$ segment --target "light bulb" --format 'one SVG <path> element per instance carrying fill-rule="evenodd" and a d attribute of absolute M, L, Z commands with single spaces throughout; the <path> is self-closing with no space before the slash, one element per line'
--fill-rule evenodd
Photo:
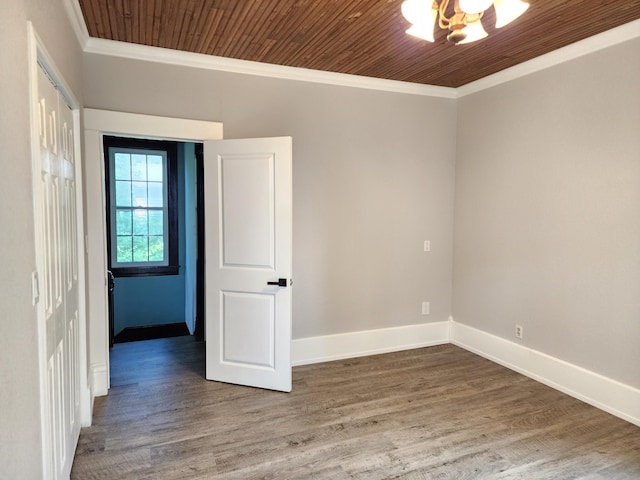
<path fill-rule="evenodd" d="M 494 0 L 459 0 L 459 8 L 464 12 L 468 14 L 477 14 L 483 12 L 489 8 L 492 4 Z"/>
<path fill-rule="evenodd" d="M 405 0 L 401 6 L 401 11 L 406 20 L 415 25 L 423 25 L 431 20 L 432 12 L 432 0 Z"/>
<path fill-rule="evenodd" d="M 412 25 L 406 32 L 406 33 L 421 39 L 431 42 L 435 42 L 433 28 L 423 28 L 423 26 L 417 25 Z"/>
<path fill-rule="evenodd" d="M 496 16 L 496 28 L 501 28 L 517 18 L 525 12 L 528 8 L 529 4 L 520 0 L 495 0 L 494 5 Z"/>
<path fill-rule="evenodd" d="M 409 22 L 413 24 L 406 32 L 406 33 L 434 43 L 434 28 L 438 11 L 437 8 L 433 8 L 434 3 L 430 0 L 406 0 L 402 5 L 402 14 Z"/>
<path fill-rule="evenodd" d="M 466 34 L 465 39 L 457 43 L 459 44 L 464 44 L 473 42 L 479 40 L 488 36 L 487 32 L 485 31 L 481 22 L 479 18 L 477 20 L 472 22 L 468 23 L 466 27 L 462 29 L 462 32 Z"/>

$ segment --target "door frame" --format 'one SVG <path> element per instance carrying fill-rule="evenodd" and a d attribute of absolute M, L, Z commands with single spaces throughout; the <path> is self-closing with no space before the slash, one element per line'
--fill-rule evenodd
<path fill-rule="evenodd" d="M 89 355 L 89 380 L 91 391 L 91 398 L 106 395 L 110 386 L 107 278 L 106 273 L 107 263 L 106 226 L 104 220 L 106 216 L 106 201 L 103 144 L 103 135 L 127 137 L 146 138 L 199 143 L 209 140 L 218 140 L 223 138 L 223 123 L 213 122 L 84 108 L 85 167 L 86 245 L 87 255 L 91 260 L 87 265 L 87 290 L 90 344 Z"/>
<path fill-rule="evenodd" d="M 197 190 L 196 194 L 198 235 L 197 242 L 197 259 L 205 259 L 205 228 L 204 211 L 205 207 L 204 198 L 204 143 L 198 143 L 195 145 Z M 197 261 L 196 284 L 196 320 L 194 334 L 196 341 L 205 341 L 205 290 L 204 286 L 205 278 L 205 261 Z"/>

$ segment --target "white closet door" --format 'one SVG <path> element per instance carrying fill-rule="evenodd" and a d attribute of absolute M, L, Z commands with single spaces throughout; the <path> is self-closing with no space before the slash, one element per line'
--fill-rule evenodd
<path fill-rule="evenodd" d="M 45 403 L 43 425 L 44 429 L 45 475 L 49 478 L 66 478 L 69 474 L 80 428 L 79 417 L 79 352 L 78 319 L 79 315 L 77 221 L 73 118 L 72 113 L 42 69 L 38 69 L 38 99 L 37 108 L 39 153 L 36 157 L 36 168 L 34 172 L 37 259 L 40 284 L 39 317 L 41 324 L 41 343 L 44 347 L 45 355 L 43 368 L 46 373 L 45 390 L 41 400 Z"/>
<path fill-rule="evenodd" d="M 66 439 L 65 443 L 67 454 L 65 470 L 70 470 L 80 429 L 80 364 L 79 312 L 78 249 L 76 187 L 75 171 L 76 172 L 74 144 L 75 138 L 74 124 L 72 111 L 58 93 L 58 109 L 60 120 L 60 155 L 61 168 L 59 179 L 61 186 L 61 227 L 63 232 L 61 244 L 62 271 L 65 312 L 65 336 L 63 344 L 65 351 L 64 355 L 66 362 L 63 369 L 66 379 L 64 396 L 65 400 Z"/>

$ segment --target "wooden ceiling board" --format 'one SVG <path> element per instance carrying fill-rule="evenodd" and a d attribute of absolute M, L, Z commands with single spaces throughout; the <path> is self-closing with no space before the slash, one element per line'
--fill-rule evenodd
<path fill-rule="evenodd" d="M 500 29 L 494 29 L 495 16 L 492 6 L 482 20 L 489 37 L 467 45 L 453 45 L 445 39 L 447 32 L 436 29 L 436 43 L 430 43 L 405 34 L 409 24 L 401 14 L 401 0 L 78 0 L 89 34 L 93 37 L 251 61 L 446 87 L 458 87 L 578 41 L 640 18 L 640 0 L 529 0 L 530 8 L 519 19 Z"/>

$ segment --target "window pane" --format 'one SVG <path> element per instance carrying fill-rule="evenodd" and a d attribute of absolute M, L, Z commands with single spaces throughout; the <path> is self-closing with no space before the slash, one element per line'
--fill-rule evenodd
<path fill-rule="evenodd" d="M 164 244 L 162 236 L 148 236 L 149 242 L 149 261 L 164 261 Z"/>
<path fill-rule="evenodd" d="M 116 138 L 111 140 L 105 140 L 110 158 L 109 162 L 110 192 L 111 226 L 112 261 L 115 267 L 148 268 L 143 264 L 151 262 L 155 265 L 169 266 L 169 258 L 174 256 L 173 245 L 169 245 L 168 221 L 173 221 L 173 206 L 168 203 L 168 195 L 175 187 L 175 179 L 169 177 L 168 151 L 146 148 L 145 144 L 125 141 L 119 145 Z"/>
<path fill-rule="evenodd" d="M 133 217 L 133 235 L 148 235 L 148 222 L 147 211 L 140 209 L 135 209 Z"/>
<path fill-rule="evenodd" d="M 117 262 L 130 262 L 133 260 L 132 249 L 132 237 L 128 236 L 117 236 Z"/>
<path fill-rule="evenodd" d="M 156 155 L 147 155 L 148 169 L 148 181 L 155 181 L 162 182 L 164 177 L 163 172 L 163 157 Z"/>
<path fill-rule="evenodd" d="M 131 210 L 119 209 L 116 212 L 116 235 L 132 235 L 132 214 Z"/>
<path fill-rule="evenodd" d="M 131 174 L 130 155 L 123 153 L 115 153 L 115 180 L 131 180 Z"/>
<path fill-rule="evenodd" d="M 147 198 L 147 182 L 131 182 L 132 186 L 133 206 L 145 207 L 148 205 Z"/>
<path fill-rule="evenodd" d="M 150 182 L 146 185 L 148 185 L 148 207 L 163 207 L 163 187 L 162 183 L 156 182 Z"/>
<path fill-rule="evenodd" d="M 115 181 L 116 195 L 116 206 L 131 206 L 131 181 Z"/>
<path fill-rule="evenodd" d="M 148 236 L 140 236 L 138 237 L 133 237 L 133 258 L 134 262 L 144 262 L 148 261 Z"/>
<path fill-rule="evenodd" d="M 132 180 L 147 181 L 147 166 L 146 155 L 142 154 L 131 154 L 132 166 Z"/>
<path fill-rule="evenodd" d="M 164 217 L 163 211 L 159 210 L 148 210 L 148 231 L 149 235 L 158 235 L 162 236 L 164 233 L 164 227 L 163 223 Z"/>

